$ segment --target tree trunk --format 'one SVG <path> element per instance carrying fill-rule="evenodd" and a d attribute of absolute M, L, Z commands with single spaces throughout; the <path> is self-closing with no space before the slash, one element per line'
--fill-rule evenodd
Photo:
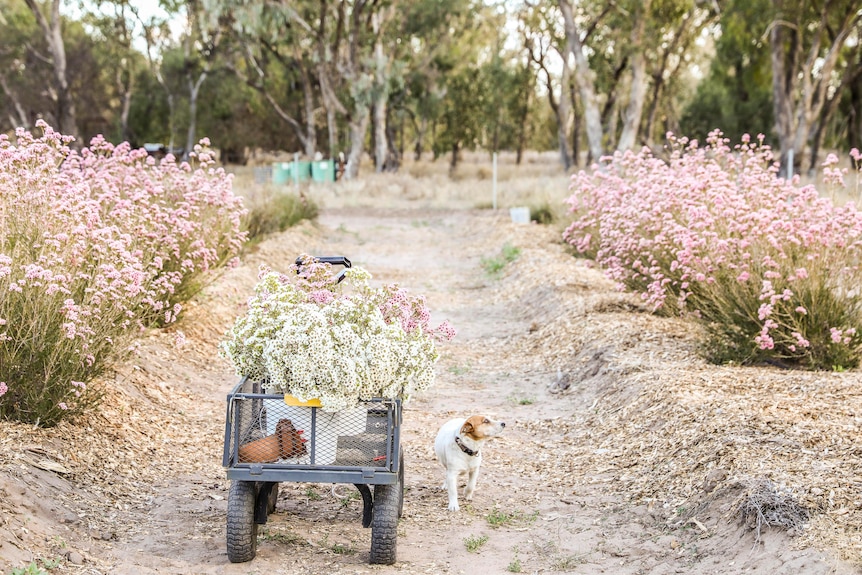
<path fill-rule="evenodd" d="M 9 118 L 13 127 L 21 127 L 29 131 L 31 127 L 27 113 L 17 96 L 17 95 L 8 84 L 5 76 L 0 73 L 0 88 L 2 88 L 3 92 L 12 103 L 16 113 L 17 117 L 10 115 Z"/>
<path fill-rule="evenodd" d="M 374 143 L 375 173 L 381 173 L 387 169 L 387 158 L 389 149 L 386 129 L 387 103 L 385 94 L 378 94 L 373 103 L 373 123 Z"/>
<path fill-rule="evenodd" d="M 164 87 L 167 97 L 169 112 L 168 125 L 169 123 L 169 150 L 173 152 L 175 148 L 176 142 L 175 136 L 176 132 L 176 107 L 175 98 L 173 94 L 165 84 Z"/>
<path fill-rule="evenodd" d="M 776 128 L 781 148 L 780 164 L 785 167 L 788 151 L 792 149 L 799 165 L 803 165 L 805 147 L 808 142 L 812 125 L 823 109 L 830 80 L 845 42 L 862 16 L 851 2 L 847 4 L 838 26 L 828 26 L 827 16 L 834 17 L 835 8 L 828 3 L 821 8 L 821 22 L 813 31 L 814 37 L 804 45 L 810 45 L 804 61 L 799 57 L 803 45 L 802 38 L 797 36 L 809 31 L 809 26 L 789 23 L 779 19 L 773 20 L 770 36 L 770 44 L 773 68 L 773 97 L 776 115 Z M 790 48 L 786 48 L 785 39 L 789 25 L 794 27 Z M 831 42 L 824 55 L 821 51 L 824 45 L 824 39 Z M 785 61 L 789 55 L 790 65 Z"/>
<path fill-rule="evenodd" d="M 70 88 L 67 75 L 67 62 L 64 43 L 61 29 L 60 0 L 52 0 L 50 7 L 50 21 L 45 18 L 36 0 L 24 0 L 33 14 L 42 32 L 51 53 L 54 77 L 54 89 L 51 93 L 55 105 L 56 129 L 62 133 L 76 138 L 76 145 L 80 145 L 80 137 L 78 129 L 75 105 L 70 93 Z"/>
<path fill-rule="evenodd" d="M 397 172 L 401 163 L 402 154 L 396 144 L 397 139 L 396 132 L 391 116 L 391 107 L 387 111 L 387 115 L 385 124 L 386 128 L 386 135 L 388 146 L 386 166 L 386 171 L 393 172 Z M 403 136 L 400 141 L 403 147 Z M 403 134 L 403 119 L 402 121 L 402 136 Z"/>
<path fill-rule="evenodd" d="M 129 119 L 134 82 L 134 75 L 131 69 L 128 72 L 128 79 L 125 81 L 122 80 L 122 71 L 118 72 L 117 84 L 121 97 L 120 126 L 120 133 L 122 141 L 130 141 L 131 137 L 129 126 Z"/>
<path fill-rule="evenodd" d="M 569 0 L 558 0 L 564 19 L 567 41 L 567 50 L 574 55 L 576 65 L 575 70 L 575 78 L 579 90 L 584 111 L 588 144 L 591 157 L 596 161 L 603 155 L 603 134 L 600 114 L 597 101 L 593 74 L 589 67 L 589 63 L 583 49 L 580 37 L 580 32 L 575 21 L 572 6 Z"/>
<path fill-rule="evenodd" d="M 809 163 L 808 173 L 810 177 L 816 176 L 818 165 L 818 156 L 824 140 L 827 129 L 832 118 L 837 110 L 842 98 L 841 97 L 845 88 L 850 88 L 852 98 L 852 86 L 858 77 L 862 77 L 862 66 L 852 66 L 848 63 L 845 73 L 835 92 L 828 99 L 826 105 L 822 111 L 814 133 L 811 138 L 811 151 Z"/>
<path fill-rule="evenodd" d="M 364 151 L 364 142 L 369 122 L 369 112 L 366 106 L 360 105 L 356 107 L 354 118 L 349 122 L 350 130 L 350 145 L 344 177 L 347 179 L 354 179 L 358 177 L 361 158 Z"/>
<path fill-rule="evenodd" d="M 418 126 L 414 151 L 414 160 L 417 161 L 421 160 L 424 144 L 424 139 L 427 131 L 428 121 L 426 117 L 422 116 L 419 121 Z"/>
<path fill-rule="evenodd" d="M 569 97 L 568 86 L 570 79 L 570 74 L 569 67 L 564 63 L 562 72 L 560 96 L 559 102 L 555 109 L 557 120 L 557 133 L 559 150 L 561 161 L 566 172 L 570 169 L 572 164 L 568 149 L 568 132 L 567 128 L 570 103 Z"/>
<path fill-rule="evenodd" d="M 786 165 L 789 151 L 792 145 L 791 140 L 792 127 L 791 118 L 792 114 L 790 96 L 791 86 L 786 85 L 790 82 L 785 69 L 785 48 L 784 37 L 789 33 L 783 26 L 773 25 L 770 34 L 770 44 L 773 80 L 773 101 L 775 128 L 779 143 L 780 151 L 779 163 L 783 174 L 787 173 Z"/>
<path fill-rule="evenodd" d="M 200 88 L 207 76 L 207 72 L 202 72 L 195 82 L 190 73 L 186 75 L 189 89 L 189 124 L 185 148 L 182 157 L 183 161 L 187 161 L 196 144 L 198 143 L 196 132 L 197 112 L 197 105 Z"/>
<path fill-rule="evenodd" d="M 652 93 L 644 134 L 648 146 L 652 146 L 654 142 L 653 133 L 659 106 L 662 97 L 665 80 L 665 75 L 667 71 L 671 54 L 680 54 L 686 51 L 692 35 L 687 33 L 689 27 L 695 18 L 693 7 L 682 19 L 679 28 L 675 31 L 673 41 L 663 51 L 659 68 L 653 75 Z M 684 62 L 684 58 L 678 58 L 672 77 L 679 68 L 680 63 Z M 702 29 L 704 24 L 696 29 Z"/>
<path fill-rule="evenodd" d="M 571 139 L 572 145 L 572 158 L 573 164 L 576 168 L 580 167 L 580 146 L 581 124 L 581 119 L 574 93 L 574 87 L 570 87 L 570 97 L 572 102 L 573 118 L 573 122 Z"/>
<path fill-rule="evenodd" d="M 450 166 L 450 174 L 454 174 L 458 164 L 459 158 L 460 143 L 456 141 L 452 144 L 452 148 Z"/>
<path fill-rule="evenodd" d="M 384 56 L 381 30 L 383 17 L 378 13 L 372 13 L 372 30 L 375 35 L 374 52 L 374 87 L 372 100 L 373 112 L 373 121 L 375 172 L 380 173 L 387 169 L 387 160 L 389 148 L 386 130 L 387 108 L 389 93 L 388 83 L 389 79 L 389 59 Z"/>
<path fill-rule="evenodd" d="M 632 77 L 629 101 L 623 116 L 624 122 L 622 131 L 616 149 L 622 151 L 632 149 L 635 144 L 640 126 L 647 84 L 646 77 L 646 62 L 644 54 L 643 38 L 650 9 L 651 0 L 644 0 L 641 7 L 641 13 L 633 32 L 632 42 L 634 46 L 634 52 L 631 57 Z"/>
<path fill-rule="evenodd" d="M 337 155 L 336 148 L 338 143 L 337 128 L 338 130 L 335 111 L 332 107 L 326 106 L 327 127 L 329 150 L 329 157 L 333 158 Z"/>
<path fill-rule="evenodd" d="M 851 84 L 850 91 L 850 97 L 851 111 L 848 117 L 848 143 L 850 148 L 854 148 L 862 150 L 862 75 Z"/>
<path fill-rule="evenodd" d="M 520 110 L 522 113 L 519 119 L 519 129 L 517 142 L 516 165 L 521 165 L 524 150 L 526 145 L 528 121 L 531 96 L 532 92 L 532 81 L 524 85 L 522 106 Z"/>
<path fill-rule="evenodd" d="M 313 159 L 317 151 L 317 145 L 316 126 L 314 118 L 314 99 L 313 88 L 310 76 L 306 66 L 300 62 L 301 85 L 304 99 L 305 132 L 304 151 L 306 157 Z"/>

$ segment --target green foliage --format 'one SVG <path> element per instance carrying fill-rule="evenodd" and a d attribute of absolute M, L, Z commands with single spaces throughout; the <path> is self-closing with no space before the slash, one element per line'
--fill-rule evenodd
<path fill-rule="evenodd" d="M 299 536 L 289 531 L 279 530 L 273 527 L 263 526 L 258 535 L 261 540 L 275 542 L 283 544 L 304 544 L 306 541 Z"/>
<path fill-rule="evenodd" d="M 318 492 L 313 489 L 309 487 L 304 493 L 307 498 L 312 501 L 318 501 L 322 499 L 322 496 Z"/>
<path fill-rule="evenodd" d="M 699 84 L 695 96 L 685 109 L 680 120 L 680 132 L 703 141 L 709 132 L 717 128 L 733 140 L 739 140 L 745 134 L 770 134 L 773 130 L 772 83 L 769 47 L 762 33 L 768 28 L 772 17 L 772 4 L 767 0 L 734 0 L 722 10 L 720 23 L 722 32 L 716 43 L 716 54 L 711 64 L 708 76 Z"/>
<path fill-rule="evenodd" d="M 528 515 L 519 510 L 505 511 L 495 508 L 486 517 L 488 524 L 494 528 L 509 526 L 517 524 L 532 523 L 538 516 L 538 511 Z"/>
<path fill-rule="evenodd" d="M 481 547 L 488 542 L 489 538 L 487 535 L 475 536 L 477 535 L 471 535 L 464 539 L 464 543 L 467 550 L 472 553 L 478 552 Z"/>
<path fill-rule="evenodd" d="M 540 224 L 544 224 L 546 225 L 554 223 L 556 219 L 556 215 L 553 209 L 547 201 L 543 203 L 530 207 L 530 219 Z"/>
<path fill-rule="evenodd" d="M 48 575 L 48 572 L 41 567 L 36 562 L 32 562 L 24 567 L 16 567 L 11 570 L 10 575 Z M 50 570 L 57 566 L 53 561 L 51 567 L 45 566 Z"/>
<path fill-rule="evenodd" d="M 490 258 L 482 258 L 480 262 L 483 268 L 489 275 L 496 276 L 504 269 L 506 265 L 516 260 L 520 254 L 520 248 L 511 245 L 506 243 L 498 256 Z"/>
<path fill-rule="evenodd" d="M 510 400 L 513 404 L 518 405 L 533 405 L 536 401 L 534 397 L 530 397 L 524 396 L 526 397 L 511 397 Z"/>
<path fill-rule="evenodd" d="M 486 518 L 490 526 L 495 528 L 511 523 L 515 513 L 508 513 L 495 508 L 488 514 Z"/>
<path fill-rule="evenodd" d="M 303 220 L 313 220 L 318 216 L 319 207 L 302 192 L 297 194 L 280 191 L 275 191 L 264 196 L 252 199 L 243 223 L 244 230 L 248 232 L 249 243 L 256 243 L 263 239 L 266 235 L 283 231 Z"/>

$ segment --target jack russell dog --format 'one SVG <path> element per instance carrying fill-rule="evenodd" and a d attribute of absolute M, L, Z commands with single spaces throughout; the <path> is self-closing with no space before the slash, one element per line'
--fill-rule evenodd
<path fill-rule="evenodd" d="M 435 451 L 438 459 L 446 471 L 445 480 L 442 488 L 448 490 L 448 510 L 459 511 L 457 485 L 460 474 L 466 472 L 468 476 L 464 494 L 466 500 L 472 500 L 482 459 L 481 447 L 486 439 L 499 435 L 503 430 L 506 424 L 481 415 L 474 415 L 465 419 L 453 419 L 444 424 L 438 432 L 435 442 Z"/>

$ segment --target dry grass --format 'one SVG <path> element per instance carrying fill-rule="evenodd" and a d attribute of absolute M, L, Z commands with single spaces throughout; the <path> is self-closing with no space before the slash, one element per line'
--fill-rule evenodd
<path fill-rule="evenodd" d="M 366 160 L 361 166 L 359 179 L 329 183 L 304 182 L 299 185 L 312 200 L 322 207 L 417 207 L 463 209 L 492 209 L 495 201 L 492 163 L 488 153 L 466 153 L 455 173 L 450 174 L 448 159 L 442 157 L 435 162 L 428 159 L 417 162 L 407 159 L 397 174 L 375 174 L 373 165 Z M 502 153 L 498 159 L 496 205 L 499 210 L 525 205 L 534 209 L 547 208 L 559 221 L 566 213 L 564 201 L 569 195 L 569 177 L 562 169 L 556 154 L 527 152 L 521 165 L 516 165 L 514 154 Z M 272 193 L 273 183 L 255 183 L 254 166 L 236 167 L 228 168 L 235 176 L 235 190 L 242 195 L 251 198 Z M 268 160 L 277 156 L 265 156 Z"/>
<path fill-rule="evenodd" d="M 771 481 L 764 479 L 759 479 L 751 482 L 740 504 L 738 510 L 744 523 L 756 533 L 755 540 L 760 542 L 762 530 L 768 527 L 779 527 L 794 532 L 800 531 L 808 521 L 809 517 L 808 510 L 800 504 L 792 494 Z"/>

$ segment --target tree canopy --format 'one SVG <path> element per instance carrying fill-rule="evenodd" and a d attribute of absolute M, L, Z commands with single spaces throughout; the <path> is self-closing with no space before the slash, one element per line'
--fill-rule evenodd
<path fill-rule="evenodd" d="M 186 152 L 198 138 L 207 135 L 226 161 L 244 162 L 250 150 L 283 150 L 308 156 L 345 154 L 349 177 L 356 177 L 362 153 L 372 156 L 376 171 L 397 171 L 405 156 L 446 155 L 454 168 L 463 150 L 513 151 L 557 149 L 563 170 L 616 150 L 662 145 L 667 132 L 699 138 L 718 128 L 731 138 L 760 133 L 785 157 L 793 149 L 798 171 L 815 167 L 823 149 L 862 147 L 862 11 L 853 0 L 824 3 L 802 0 L 730 0 L 721 3 L 686 0 L 303 0 L 275 3 L 262 0 L 162 0 L 157 11 L 143 0 L 99 0 L 71 9 L 59 0 L 0 0 L 0 133 L 33 127 L 38 118 L 83 142 L 100 133 L 111 141 L 158 142 Z"/>

